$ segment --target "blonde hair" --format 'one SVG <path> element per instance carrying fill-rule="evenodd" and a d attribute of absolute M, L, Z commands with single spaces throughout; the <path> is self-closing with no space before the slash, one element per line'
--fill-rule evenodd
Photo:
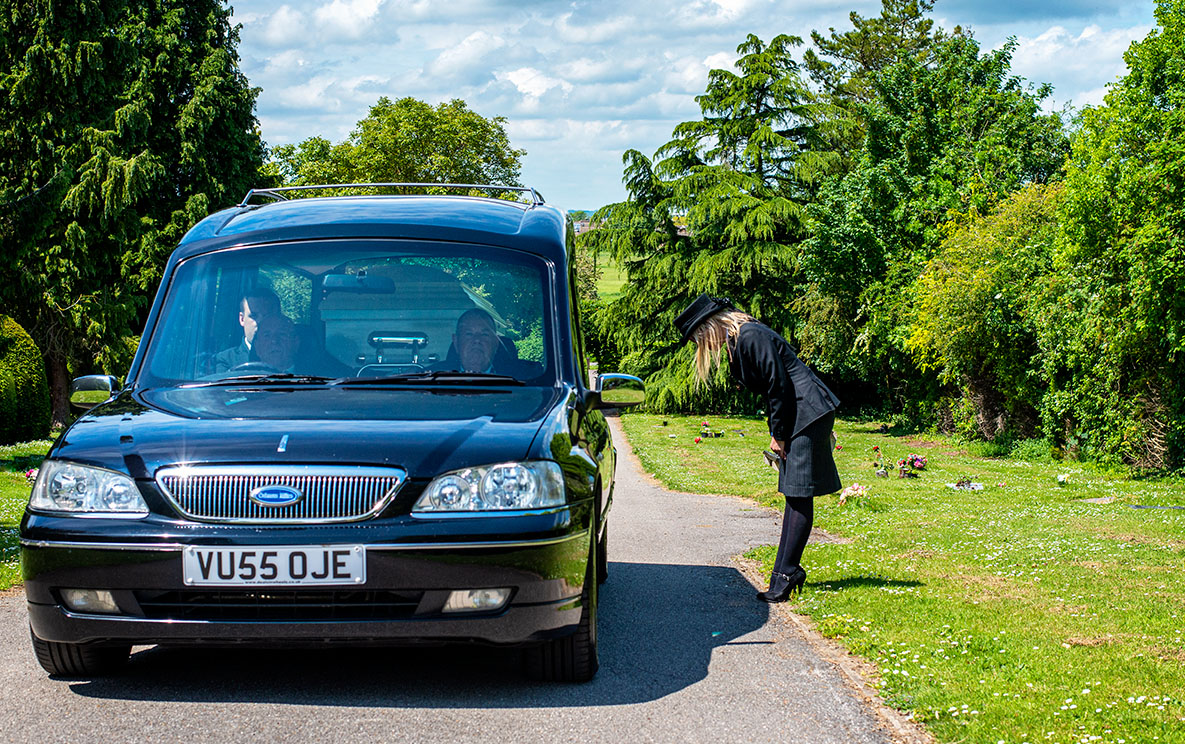
<path fill-rule="evenodd" d="M 692 339 L 697 345 L 694 357 L 694 369 L 697 386 L 706 382 L 714 367 L 720 363 L 721 351 L 726 347 L 728 335 L 737 333 L 741 325 L 750 322 L 755 322 L 755 318 L 739 310 L 724 310 L 711 315 L 700 324 L 692 334 Z"/>

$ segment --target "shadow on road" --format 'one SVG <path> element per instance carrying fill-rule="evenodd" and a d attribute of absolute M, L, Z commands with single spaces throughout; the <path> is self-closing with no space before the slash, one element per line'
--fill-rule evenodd
<path fill-rule="evenodd" d="M 651 701 L 668 695 L 706 678 L 713 648 L 731 643 L 766 624 L 769 608 L 754 599 L 752 586 L 736 569 L 724 567 L 611 562 L 609 582 L 602 587 L 599 614 L 600 672 L 592 682 L 582 685 L 543 684 L 527 681 L 519 672 L 519 650 L 478 646 L 418 648 L 272 650 L 153 648 L 134 654 L 126 672 L 119 677 L 71 683 L 71 690 L 82 696 L 110 700 L 205 702 L 243 702 L 405 708 L 492 708 L 614 705 Z M 764 643 L 746 638 L 737 644 Z"/>

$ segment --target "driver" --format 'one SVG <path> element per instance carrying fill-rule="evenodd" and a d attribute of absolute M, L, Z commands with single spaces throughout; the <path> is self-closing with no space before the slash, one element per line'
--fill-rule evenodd
<path fill-rule="evenodd" d="M 253 347 L 259 321 L 264 318 L 280 314 L 280 303 L 276 294 L 269 289 L 262 287 L 256 287 L 244 295 L 240 301 L 239 322 L 243 332 L 243 339 L 238 345 L 221 351 L 214 356 L 213 365 L 215 373 L 225 372 L 256 358 Z"/>
<path fill-rule="evenodd" d="M 260 317 L 255 331 L 253 349 L 256 359 L 263 364 L 279 372 L 293 372 L 300 347 L 300 339 L 291 320 L 282 314 L 277 314 Z"/>
<path fill-rule="evenodd" d="M 330 356 L 319 352 L 314 342 L 302 336 L 293 321 L 281 313 L 260 318 L 254 336 L 252 364 L 262 365 L 268 373 L 289 373 L 330 377 L 343 377 L 351 375 L 353 370 Z"/>

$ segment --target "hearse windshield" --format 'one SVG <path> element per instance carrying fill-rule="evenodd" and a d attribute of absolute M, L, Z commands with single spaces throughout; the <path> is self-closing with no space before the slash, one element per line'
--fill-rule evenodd
<path fill-rule="evenodd" d="M 492 247 L 440 246 L 377 241 L 323 241 L 229 249 L 189 258 L 177 265 L 136 381 L 139 387 L 298 386 L 302 385 L 375 386 L 391 385 L 551 386 L 556 379 L 552 321 L 543 309 L 551 307 L 548 266 L 537 257 Z"/>

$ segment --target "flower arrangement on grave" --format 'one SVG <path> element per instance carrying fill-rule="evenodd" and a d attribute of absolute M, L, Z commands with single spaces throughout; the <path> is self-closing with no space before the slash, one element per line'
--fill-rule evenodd
<path fill-rule="evenodd" d="M 877 477 L 887 478 L 888 474 L 887 470 L 884 466 L 884 457 L 879 445 L 873 445 L 872 449 L 873 453 L 873 459 L 872 466 L 874 467 Z"/>
<path fill-rule="evenodd" d="M 24 474 L 25 477 L 28 484 L 31 485 L 35 483 L 38 473 L 38 468 L 29 468 Z"/>
<path fill-rule="evenodd" d="M 924 468 L 925 464 L 925 458 L 920 458 L 912 453 L 897 462 L 899 478 L 915 478 L 919 477 L 917 472 L 915 472 L 915 458 L 919 458 L 921 462 L 921 467 L 916 469 Z"/>
<path fill-rule="evenodd" d="M 711 429 L 708 421 L 705 420 L 701 422 L 701 427 L 699 435 L 695 440 L 698 442 L 705 438 L 714 438 L 723 436 L 723 431 L 715 431 Z"/>
<path fill-rule="evenodd" d="M 854 482 L 841 491 L 838 501 L 838 505 L 845 505 L 849 499 L 858 500 L 864 498 L 868 495 L 868 491 L 866 487 L 856 482 Z"/>

